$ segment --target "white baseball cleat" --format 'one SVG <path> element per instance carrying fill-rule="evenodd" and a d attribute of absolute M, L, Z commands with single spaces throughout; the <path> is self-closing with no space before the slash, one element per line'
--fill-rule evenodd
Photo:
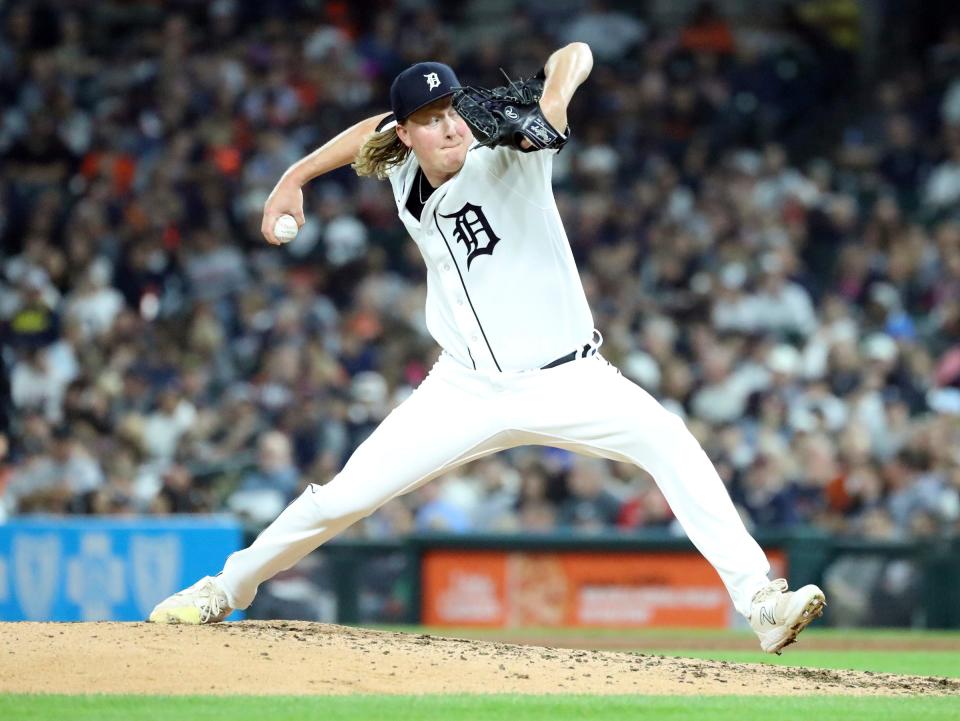
<path fill-rule="evenodd" d="M 221 621 L 232 612 L 225 593 L 221 588 L 214 577 L 207 576 L 188 588 L 169 597 L 157 605 L 149 615 L 148 621 L 153 623 L 170 624 L 190 624 L 195 625 L 217 623 Z"/>
<path fill-rule="evenodd" d="M 817 585 L 807 585 L 795 591 L 789 591 L 786 579 L 776 579 L 753 596 L 749 621 L 752 628 L 759 638 L 762 650 L 768 653 L 775 653 L 779 655 L 784 647 L 795 642 L 800 632 L 815 619 L 821 616 L 826 603 L 823 591 Z"/>

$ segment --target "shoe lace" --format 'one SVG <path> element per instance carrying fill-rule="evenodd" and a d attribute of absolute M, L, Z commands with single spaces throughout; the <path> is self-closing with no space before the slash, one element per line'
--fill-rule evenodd
<path fill-rule="evenodd" d="M 208 585 L 198 605 L 202 622 L 206 623 L 212 618 L 217 618 L 224 612 L 227 607 L 222 597 L 212 588 Z"/>
<path fill-rule="evenodd" d="M 763 588 L 756 592 L 752 600 L 753 603 L 765 601 L 776 594 L 785 592 L 789 588 L 786 579 L 781 578 L 773 581 Z"/>

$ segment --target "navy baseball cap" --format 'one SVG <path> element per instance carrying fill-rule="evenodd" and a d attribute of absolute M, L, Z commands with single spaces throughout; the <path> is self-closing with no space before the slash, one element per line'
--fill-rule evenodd
<path fill-rule="evenodd" d="M 407 119 L 412 113 L 436 100 L 453 94 L 460 84 L 454 72 L 448 65 L 437 62 L 420 62 L 399 73 L 391 85 L 390 94 L 391 108 L 396 121 L 401 122 Z"/>

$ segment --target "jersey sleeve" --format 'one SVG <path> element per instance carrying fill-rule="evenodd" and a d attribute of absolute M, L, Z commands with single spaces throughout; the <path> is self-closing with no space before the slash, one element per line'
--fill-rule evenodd
<path fill-rule="evenodd" d="M 501 167 L 505 179 L 509 179 L 511 184 L 538 194 L 538 191 L 552 187 L 552 174 L 554 157 L 559 151 L 555 149 L 547 149 L 529 152 L 523 152 L 516 149 L 504 146 L 499 146 L 492 151 L 498 154 L 497 165 Z"/>

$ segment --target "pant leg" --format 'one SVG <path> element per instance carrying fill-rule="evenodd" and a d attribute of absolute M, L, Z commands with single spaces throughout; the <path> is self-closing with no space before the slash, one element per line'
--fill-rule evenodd
<path fill-rule="evenodd" d="M 508 446 L 510 433 L 502 433 L 501 417 L 491 394 L 485 391 L 480 379 L 464 382 L 463 373 L 441 360 L 417 390 L 390 414 L 365 442 L 359 446 L 338 475 L 324 486 L 311 485 L 280 514 L 248 548 L 230 555 L 219 578 L 232 607 L 242 609 L 250 605 L 260 584 L 282 570 L 289 568 L 313 550 L 358 520 L 369 515 L 389 500 L 410 491 L 458 465 Z"/>
<path fill-rule="evenodd" d="M 666 410 L 659 402 L 599 356 L 538 373 L 518 399 L 518 414 L 525 415 L 522 428 L 540 434 L 543 442 L 583 453 L 636 464 L 651 474 L 690 540 L 719 573 L 738 611 L 748 616 L 752 595 L 768 582 L 769 564 L 764 554 L 745 527 L 713 465 L 681 418 Z"/>

